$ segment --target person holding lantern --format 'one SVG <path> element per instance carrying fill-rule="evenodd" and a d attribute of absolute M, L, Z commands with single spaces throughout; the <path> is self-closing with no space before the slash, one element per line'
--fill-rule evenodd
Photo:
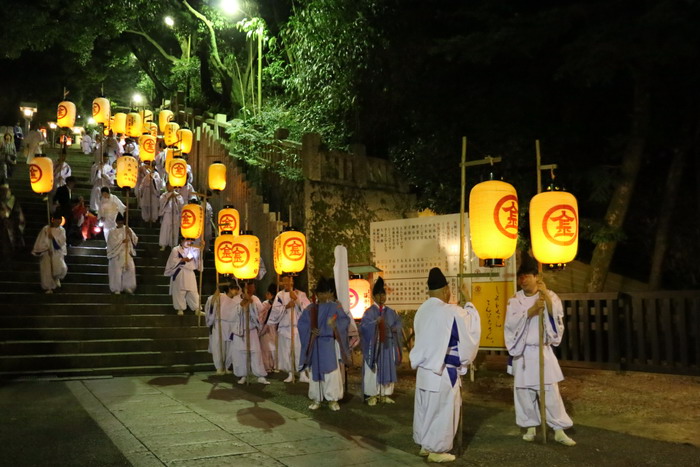
<path fill-rule="evenodd" d="M 259 321 L 263 326 L 259 336 L 264 367 L 268 373 L 275 371 L 276 367 L 275 354 L 275 345 L 277 338 L 277 331 L 276 327 L 268 323 L 271 313 L 272 305 L 277 292 L 277 285 L 273 283 L 268 286 L 265 296 L 265 300 L 259 309 Z"/>
<path fill-rule="evenodd" d="M 289 375 L 283 382 L 293 382 L 294 374 L 298 371 L 301 358 L 301 345 L 297 325 L 299 319 L 303 311 L 310 303 L 305 293 L 294 288 L 294 282 L 291 274 L 283 274 L 282 279 L 283 290 L 277 293 L 272 306 L 272 314 L 267 324 L 277 326 L 278 336 L 278 366 L 280 370 L 288 371 Z M 304 371 L 300 375 L 299 381 L 308 383 L 308 378 Z M 292 359 L 292 348 L 294 352 L 294 359 Z M 292 335 L 294 340 L 292 343 Z"/>
<path fill-rule="evenodd" d="M 192 239 L 182 238 L 179 245 L 172 249 L 166 264 L 164 275 L 171 278 L 169 292 L 172 295 L 173 305 L 179 316 L 184 315 L 184 310 L 189 308 L 195 311 L 195 315 L 202 314 L 199 308 L 200 301 L 199 296 L 196 277 L 194 271 L 200 268 L 200 262 L 199 249 L 192 246 Z"/>
<path fill-rule="evenodd" d="M 144 168 L 142 174 L 138 187 L 138 197 L 141 214 L 143 220 L 150 223 L 157 221 L 160 213 L 160 198 L 162 190 L 162 181 L 159 174 L 154 169 L 150 161 L 145 161 L 142 166 Z"/>
<path fill-rule="evenodd" d="M 535 440 L 537 426 L 541 425 L 539 402 L 540 395 L 539 332 L 539 313 L 543 313 L 545 325 L 544 340 L 544 372 L 546 419 L 547 423 L 554 431 L 556 441 L 566 446 L 573 446 L 577 444 L 563 431 L 573 426 L 573 422 L 567 413 L 559 391 L 558 384 L 564 377 L 552 348 L 560 344 L 564 330 L 562 302 L 556 294 L 547 288 L 539 272 L 537 264 L 529 255 L 524 254 L 522 263 L 517 272 L 517 281 L 520 289 L 508 302 L 504 329 L 505 343 L 512 360 L 512 373 L 514 377 L 514 401 L 517 425 L 527 430 L 523 437 L 525 441 L 531 442 Z"/>
<path fill-rule="evenodd" d="M 475 308 L 468 302 L 464 308 L 450 303 L 451 293 L 447 280 L 441 270 L 437 267 L 430 270 L 428 278 L 429 299 L 420 306 L 414 318 L 415 344 L 410 353 L 411 368 L 417 369 L 414 407 L 413 434 L 414 443 L 421 445 L 419 455 L 427 457 L 429 462 L 448 462 L 456 460 L 450 452 L 461 415 L 461 375 L 465 374 L 478 352 L 481 330 L 479 316 Z"/>
<path fill-rule="evenodd" d="M 379 277 L 375 283 L 372 292 L 374 303 L 363 315 L 360 325 L 363 359 L 363 392 L 369 406 L 375 406 L 377 402 L 390 403 L 395 403 L 389 396 L 393 395 L 394 384 L 397 380 L 396 366 L 401 363 L 401 343 L 402 323 L 400 318 L 394 310 L 385 306 L 386 300 L 386 292 L 383 279 Z"/>
<path fill-rule="evenodd" d="M 109 261 L 108 265 L 109 283 L 110 290 L 115 294 L 119 294 L 123 291 L 132 294 L 136 288 L 136 280 L 134 259 L 133 258 L 136 254 L 135 248 L 138 242 L 138 238 L 131 228 L 125 226 L 123 214 L 119 213 L 116 218 L 116 228 L 111 231 L 107 243 L 107 256 Z"/>
<path fill-rule="evenodd" d="M 58 159 L 54 167 L 54 183 L 52 193 L 55 193 L 58 188 L 65 185 L 67 178 L 71 176 L 72 170 L 70 166 L 66 161 L 67 155 L 64 148 L 60 154 Z"/>
<path fill-rule="evenodd" d="M 310 368 L 311 378 L 309 385 L 308 396 L 313 401 L 308 409 L 317 410 L 324 399 L 329 401 L 329 408 L 333 411 L 341 410 L 338 401 L 344 397 L 344 389 L 341 362 L 349 361 L 348 330 L 350 319 L 336 299 L 334 293 L 335 288 L 333 279 L 320 278 L 317 284 L 316 293 L 318 304 L 311 304 L 305 308 L 298 325 L 301 342 L 301 354 L 302 370 Z"/>
<path fill-rule="evenodd" d="M 61 225 L 62 219 L 61 214 L 53 214 L 49 225 L 44 226 L 37 237 L 32 250 L 32 255 L 40 257 L 40 268 L 41 288 L 48 294 L 53 293 L 54 289 L 61 287 L 60 281 L 67 275 L 67 266 L 64 259 L 67 253 L 66 240 L 66 235 L 65 231 Z"/>
<path fill-rule="evenodd" d="M 263 364 L 259 338 L 260 322 L 258 317 L 259 309 L 248 290 L 244 289 L 241 295 L 241 301 L 230 301 L 231 313 L 232 317 L 230 331 L 229 360 L 232 364 L 234 376 L 239 377 L 238 384 L 244 384 L 251 371 L 257 378 L 257 382 L 266 385 L 271 383 L 266 379 L 267 373 Z"/>
<path fill-rule="evenodd" d="M 124 214 L 126 207 L 118 197 L 110 193 L 110 189 L 107 187 L 101 187 L 101 195 L 97 211 L 99 220 L 102 222 L 102 227 L 104 235 L 105 241 L 108 242 L 110 233 L 117 226 L 116 219 L 118 214 Z"/>
<path fill-rule="evenodd" d="M 92 211 L 98 211 L 100 203 L 102 188 L 109 188 L 113 186 L 116 175 L 115 169 L 109 164 L 106 156 L 101 156 L 102 162 L 95 162 L 91 169 L 91 178 L 90 180 L 93 184 L 91 192 L 89 204 Z"/>
<path fill-rule="evenodd" d="M 231 333 L 231 326 L 233 318 L 231 303 L 239 294 L 239 290 L 238 286 L 232 287 L 228 285 L 222 285 L 216 292 L 207 299 L 205 306 L 205 314 L 206 324 L 209 328 L 209 341 L 208 352 L 212 354 L 213 361 L 217 375 L 223 375 L 230 372 L 228 369 L 229 365 L 228 361 L 230 342 L 229 337 Z"/>
<path fill-rule="evenodd" d="M 177 239 L 180 226 L 180 218 L 182 209 L 185 204 L 183 197 L 175 189 L 172 185 L 167 184 L 167 191 L 160 196 L 159 203 L 159 215 L 161 218 L 161 224 L 159 238 L 160 251 L 164 251 L 166 247 L 175 247 L 177 244 Z"/>

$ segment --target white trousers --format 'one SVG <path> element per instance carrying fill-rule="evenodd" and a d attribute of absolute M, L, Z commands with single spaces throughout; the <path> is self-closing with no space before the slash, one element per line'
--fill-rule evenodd
<path fill-rule="evenodd" d="M 414 442 L 429 452 L 441 453 L 450 451 L 453 446 L 453 441 L 459 422 L 461 406 L 460 380 L 452 387 L 446 370 L 441 377 L 440 391 L 434 392 L 416 388 L 414 406 L 413 435 Z"/>
<path fill-rule="evenodd" d="M 330 401 L 338 401 L 343 398 L 344 392 L 342 372 L 340 366 L 329 373 L 323 374 L 323 381 L 314 381 L 312 376 L 313 374 L 313 369 L 309 369 L 309 384 L 308 397 L 312 400 L 319 402 L 323 400 Z"/>
<path fill-rule="evenodd" d="M 541 421 L 538 395 L 540 391 L 532 388 L 514 388 L 514 398 L 516 417 L 516 424 L 521 427 L 527 428 L 541 426 Z M 545 385 L 546 420 L 548 425 L 553 429 L 566 429 L 572 427 L 573 423 L 572 419 L 568 416 L 559 391 L 558 383 Z"/>
<path fill-rule="evenodd" d="M 247 376 L 248 372 L 247 363 L 247 351 L 233 350 L 233 344 L 229 348 L 229 357 L 227 360 L 227 364 L 232 364 L 234 375 L 238 377 Z M 263 365 L 261 353 L 256 351 L 251 351 L 250 356 L 250 369 L 253 374 L 258 377 L 265 377 L 267 374 Z M 240 337 L 234 335 L 234 339 L 239 338 L 240 340 Z"/>
<path fill-rule="evenodd" d="M 301 364 L 299 364 L 301 351 L 301 346 L 298 334 L 295 328 L 294 336 L 295 344 L 295 365 L 292 369 L 291 358 L 291 338 L 278 335 L 278 369 L 289 372 L 297 372 Z"/>
<path fill-rule="evenodd" d="M 394 390 L 394 383 L 392 383 L 381 385 L 377 383 L 377 373 L 371 370 L 366 361 L 363 360 L 364 365 L 363 388 L 364 395 L 369 396 L 378 396 L 376 395 L 387 396 L 392 395 Z"/>
<path fill-rule="evenodd" d="M 226 369 L 225 361 L 229 353 L 230 341 L 227 340 L 227 336 L 223 335 L 221 341 L 219 335 L 219 330 L 215 324 L 209 337 L 209 350 L 212 355 L 214 365 L 217 371 Z"/>
<path fill-rule="evenodd" d="M 67 266 L 64 260 L 64 255 L 55 252 L 52 254 L 43 254 L 40 258 L 40 274 L 41 286 L 43 290 L 54 290 L 57 286 L 56 281 L 64 279 L 67 274 Z"/>
<path fill-rule="evenodd" d="M 198 310 L 200 305 L 199 302 L 199 295 L 197 291 L 183 290 L 177 289 L 172 291 L 173 306 L 176 310 L 180 310 L 184 311 L 189 307 L 192 311 Z"/>
<path fill-rule="evenodd" d="M 136 281 L 135 268 L 132 260 L 128 262 L 130 263 L 127 270 L 124 266 L 124 261 L 119 256 L 116 258 L 110 259 L 108 264 L 109 284 L 111 292 L 120 292 L 125 291 L 132 294 L 136 288 Z"/>

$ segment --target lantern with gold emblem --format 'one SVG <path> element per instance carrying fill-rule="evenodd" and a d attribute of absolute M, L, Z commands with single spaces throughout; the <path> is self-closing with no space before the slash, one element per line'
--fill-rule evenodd
<path fill-rule="evenodd" d="M 218 216 L 217 223 L 219 227 L 219 232 L 222 233 L 226 231 L 230 232 L 234 235 L 238 235 L 240 230 L 240 218 L 239 213 L 234 207 L 230 205 L 226 205 L 219 211 Z"/>
<path fill-rule="evenodd" d="M 166 125 L 171 122 L 174 116 L 172 111 L 168 110 L 160 110 L 158 117 L 158 123 L 159 129 L 161 133 L 165 133 Z"/>
<path fill-rule="evenodd" d="M 148 125 L 148 132 L 151 136 L 156 137 L 158 136 L 158 126 L 156 123 L 152 122 L 151 121 Z"/>
<path fill-rule="evenodd" d="M 215 257 L 215 266 L 218 274 L 234 274 L 232 250 L 233 250 L 233 244 L 236 237 L 228 231 L 224 231 L 216 238 L 214 247 Z"/>
<path fill-rule="evenodd" d="M 34 157 L 29 165 L 29 173 L 32 190 L 37 193 L 49 193 L 53 187 L 54 178 L 53 163 L 51 159 L 39 154 Z"/>
<path fill-rule="evenodd" d="M 149 135 L 143 135 L 139 137 L 138 143 L 140 148 L 139 155 L 140 160 L 144 162 L 148 161 L 152 161 L 155 159 L 156 151 L 156 137 Z"/>
<path fill-rule="evenodd" d="M 223 191 L 226 187 L 226 166 L 222 163 L 220 161 L 216 161 L 209 166 L 208 173 L 208 179 L 209 189 L 213 191 Z"/>
<path fill-rule="evenodd" d="M 516 190 L 512 185 L 501 181 L 492 180 L 477 184 L 471 191 L 469 202 L 469 216 L 471 241 L 474 254 L 485 261 L 488 266 L 505 266 L 505 260 L 513 255 L 516 248 L 518 232 L 518 202 Z"/>
<path fill-rule="evenodd" d="M 97 124 L 109 125 L 110 115 L 110 109 L 111 109 L 109 100 L 103 97 L 100 97 L 93 100 L 92 109 L 92 114 L 93 118 Z"/>
<path fill-rule="evenodd" d="M 354 319 L 361 319 L 364 313 L 371 305 L 371 289 L 369 281 L 359 278 L 349 280 L 349 305 L 351 314 Z"/>
<path fill-rule="evenodd" d="M 138 161 L 132 156 L 125 155 L 117 158 L 116 181 L 118 186 L 122 188 L 128 187 L 133 189 L 136 185 L 138 176 Z"/>
<path fill-rule="evenodd" d="M 560 265 L 573 261 L 577 253 L 579 226 L 577 199 L 571 194 L 563 191 L 549 191 L 538 194 L 531 199 L 529 211 L 531 239 L 534 257 L 541 263 L 545 264 Z"/>
<path fill-rule="evenodd" d="M 274 261 L 275 269 L 278 274 L 289 273 L 296 273 L 300 272 L 304 269 L 306 262 L 306 240 L 305 235 L 300 232 L 292 230 L 287 230 L 276 237 L 274 241 Z"/>
<path fill-rule="evenodd" d="M 169 122 L 165 127 L 164 136 L 164 140 L 167 146 L 173 146 L 177 145 L 178 141 L 178 135 L 179 125 L 174 122 Z"/>
<path fill-rule="evenodd" d="M 71 128 L 75 125 L 76 111 L 76 107 L 74 103 L 69 101 L 63 101 L 59 103 L 57 110 L 57 123 L 60 128 Z"/>
<path fill-rule="evenodd" d="M 183 207 L 181 215 L 181 234 L 184 238 L 191 239 L 195 239 L 201 237 L 204 225 L 204 210 L 202 206 L 198 204 L 190 203 Z"/>
<path fill-rule="evenodd" d="M 231 248 L 231 260 L 234 276 L 239 279 L 255 279 L 259 273 L 260 259 L 260 244 L 259 239 L 248 231 L 243 235 L 235 236 Z"/>
<path fill-rule="evenodd" d="M 177 132 L 177 137 L 178 139 L 177 146 L 183 154 L 188 154 L 191 152 L 193 144 L 193 133 L 190 129 L 186 128 L 180 128 Z"/>
<path fill-rule="evenodd" d="M 131 112 L 126 116 L 125 133 L 126 135 L 133 138 L 139 137 L 142 133 L 142 123 L 140 114 L 136 112 Z"/>
<path fill-rule="evenodd" d="M 170 168 L 174 159 L 175 151 L 173 148 L 166 148 L 165 153 L 165 164 L 166 174 L 170 174 Z"/>
<path fill-rule="evenodd" d="M 150 124 L 153 123 L 153 112 L 147 109 L 143 109 L 139 111 L 141 119 L 142 125 L 142 133 L 150 133 Z"/>
<path fill-rule="evenodd" d="M 186 184 L 187 180 L 187 164 L 184 158 L 177 156 L 173 158 L 172 162 L 168 171 L 168 181 L 172 186 L 177 187 L 182 187 Z"/>
<path fill-rule="evenodd" d="M 124 134 L 126 130 L 126 119 L 127 115 L 124 113 L 117 113 L 113 115 L 113 120 L 110 127 L 112 131 L 115 135 L 118 134 Z"/>

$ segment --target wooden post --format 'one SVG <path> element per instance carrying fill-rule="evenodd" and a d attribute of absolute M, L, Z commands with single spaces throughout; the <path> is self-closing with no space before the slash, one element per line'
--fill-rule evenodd
<path fill-rule="evenodd" d="M 467 137 L 462 137 L 461 168 L 461 184 L 460 207 L 460 220 L 459 266 L 459 274 L 458 278 L 459 290 L 461 301 L 467 300 L 462 291 L 462 286 L 464 279 L 464 241 L 465 233 L 464 229 L 465 209 L 466 183 L 466 163 Z M 457 434 L 457 448 L 458 456 L 463 455 L 463 403 L 459 408 L 460 411 Z"/>
<path fill-rule="evenodd" d="M 542 438 L 544 444 L 547 443 L 546 405 L 545 399 L 544 356 L 544 313 L 542 309 L 538 314 L 539 320 L 539 379 L 540 385 L 539 402 L 541 422 Z M 536 152 L 537 174 L 537 194 L 541 193 L 542 189 L 541 176 L 541 163 L 540 142 L 536 139 Z M 542 273 L 542 264 L 538 261 L 538 271 L 541 276 Z"/>

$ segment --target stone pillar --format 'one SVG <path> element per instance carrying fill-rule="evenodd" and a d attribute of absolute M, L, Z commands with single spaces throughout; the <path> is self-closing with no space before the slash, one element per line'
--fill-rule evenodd
<path fill-rule="evenodd" d="M 321 181 L 321 157 L 319 151 L 321 141 L 319 133 L 305 133 L 302 137 L 302 146 L 301 153 L 303 172 L 306 179 L 316 181 Z"/>

